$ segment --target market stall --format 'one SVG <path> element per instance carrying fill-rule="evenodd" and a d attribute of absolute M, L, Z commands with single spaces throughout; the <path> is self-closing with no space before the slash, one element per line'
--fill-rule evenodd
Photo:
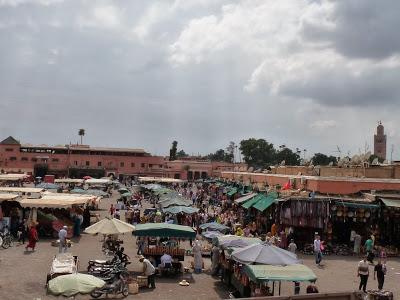
<path fill-rule="evenodd" d="M 259 286 L 265 286 L 263 290 L 267 292 L 266 296 L 275 294 L 275 282 L 279 282 L 279 290 L 278 294 L 280 295 L 281 289 L 281 281 L 288 281 L 296 283 L 306 281 L 313 282 L 317 281 L 317 277 L 311 269 L 304 265 L 300 264 L 295 264 L 293 265 L 284 266 L 264 265 L 243 265 L 241 271 L 238 269 L 235 273 L 235 278 L 241 282 L 245 283 L 249 283 L 250 289 L 250 295 L 254 294 L 254 289 Z M 267 286 L 272 281 L 272 287 Z"/>
<path fill-rule="evenodd" d="M 28 221 L 29 223 L 38 222 L 38 231 L 40 235 L 57 237 L 57 233 L 64 225 L 68 226 L 68 237 L 73 236 L 73 229 L 77 235 L 80 224 L 78 217 L 84 213 L 82 207 L 98 200 L 96 196 L 80 195 L 75 195 L 52 193 L 43 193 L 42 198 L 34 199 L 25 198 L 20 201 L 20 204 L 23 208 L 30 209 Z"/>
<path fill-rule="evenodd" d="M 196 235 L 195 231 L 191 227 L 187 226 L 164 223 L 148 223 L 144 224 L 139 224 L 137 225 L 133 234 L 138 237 L 142 237 L 151 238 L 160 238 L 155 245 L 150 245 L 150 242 L 147 243 L 148 247 L 145 249 L 144 254 L 147 257 L 151 257 L 155 258 L 156 262 L 159 262 L 161 256 L 165 253 L 167 253 L 173 257 L 177 261 L 184 261 L 185 249 L 179 248 L 179 243 L 181 239 L 194 239 Z"/>
<path fill-rule="evenodd" d="M 8 227 L 12 234 L 16 233 L 18 223 L 22 216 L 22 211 L 18 208 L 20 208 L 18 200 L 21 198 L 18 194 L 4 193 L 0 193 L 0 229 L 1 231 L 4 227 Z"/>

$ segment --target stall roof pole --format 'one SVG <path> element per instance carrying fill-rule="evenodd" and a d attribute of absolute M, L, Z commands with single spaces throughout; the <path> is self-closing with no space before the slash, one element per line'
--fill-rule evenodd
<path fill-rule="evenodd" d="M 281 294 L 281 281 L 279 281 L 279 297 Z"/>

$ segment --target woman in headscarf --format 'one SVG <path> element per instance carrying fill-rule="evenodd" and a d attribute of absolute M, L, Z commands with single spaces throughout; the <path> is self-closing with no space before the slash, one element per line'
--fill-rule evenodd
<path fill-rule="evenodd" d="M 29 232 L 29 242 L 27 246 L 25 248 L 27 252 L 30 247 L 33 250 L 31 251 L 35 251 L 36 242 L 38 241 L 38 233 L 36 227 L 36 223 L 32 223 Z"/>
<path fill-rule="evenodd" d="M 194 257 L 194 269 L 195 273 L 200 273 L 202 272 L 203 264 L 203 260 L 201 250 L 201 245 L 199 240 L 197 239 L 196 239 L 193 246 L 192 250 Z"/>

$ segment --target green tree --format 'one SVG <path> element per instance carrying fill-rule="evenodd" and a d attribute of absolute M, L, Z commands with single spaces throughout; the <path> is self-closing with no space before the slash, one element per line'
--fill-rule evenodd
<path fill-rule="evenodd" d="M 272 143 L 268 143 L 265 139 L 259 139 L 252 138 L 245 140 L 240 141 L 240 150 L 243 156 L 244 161 L 251 167 L 258 168 L 264 168 L 272 164 L 274 164 L 276 151 Z"/>
<path fill-rule="evenodd" d="M 177 154 L 177 147 L 178 143 L 177 141 L 173 141 L 172 144 L 172 148 L 171 146 L 169 160 L 172 161 L 176 160 Z"/>
<path fill-rule="evenodd" d="M 337 163 L 337 158 L 333 156 L 328 156 L 322 153 L 315 153 L 311 160 L 312 160 L 313 165 L 318 165 L 325 166 L 330 164 L 332 161 L 335 166 Z"/>
<path fill-rule="evenodd" d="M 377 158 L 378 158 L 379 163 L 383 163 L 385 161 L 374 154 L 372 154 L 369 158 L 369 162 L 371 165 L 373 161 Z"/>
<path fill-rule="evenodd" d="M 236 145 L 233 141 L 231 141 L 226 149 L 226 161 L 234 163 L 232 162 L 234 162 L 234 158 L 235 150 L 237 146 Z"/>
<path fill-rule="evenodd" d="M 80 136 L 81 140 L 81 146 L 83 143 L 83 137 L 85 134 L 85 129 L 79 129 L 78 134 Z"/>
<path fill-rule="evenodd" d="M 176 157 L 177 158 L 184 158 L 190 156 L 183 150 L 179 150 L 181 151 L 177 152 Z"/>
<path fill-rule="evenodd" d="M 286 165 L 295 166 L 300 165 L 300 155 L 294 152 L 290 149 L 284 146 L 285 147 L 280 148 L 280 150 L 276 152 L 275 158 L 275 162 L 278 164 L 284 160 Z"/>

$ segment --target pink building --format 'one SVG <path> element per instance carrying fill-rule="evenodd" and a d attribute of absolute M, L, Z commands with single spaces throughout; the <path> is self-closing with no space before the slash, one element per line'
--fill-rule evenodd
<path fill-rule="evenodd" d="M 25 173 L 41 177 L 47 174 L 53 174 L 59 177 L 76 177 L 80 178 L 86 175 L 97 177 L 113 175 L 118 177 L 121 176 L 149 176 L 177 178 L 187 180 L 206 178 L 212 176 L 219 176 L 222 171 L 233 171 L 235 165 L 231 163 L 193 160 L 189 159 L 183 160 L 170 161 L 166 158 L 161 156 L 153 156 L 142 149 L 93 147 L 86 145 L 65 145 L 57 146 L 37 145 L 37 146 L 22 144 L 11 136 L 0 142 L 0 171 L 11 173 Z"/>

